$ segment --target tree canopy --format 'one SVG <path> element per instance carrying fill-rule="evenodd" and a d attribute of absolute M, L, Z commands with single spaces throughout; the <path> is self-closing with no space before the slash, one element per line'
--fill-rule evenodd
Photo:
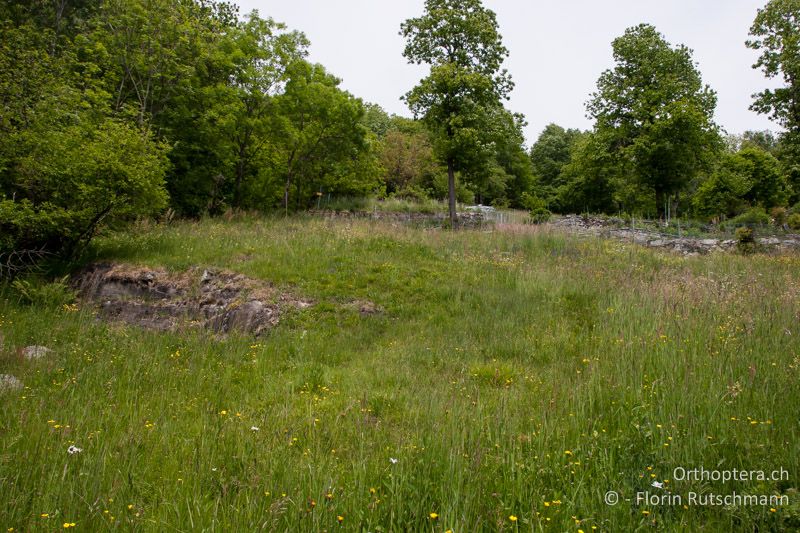
<path fill-rule="evenodd" d="M 719 146 L 719 136 L 713 118 L 717 95 L 702 80 L 688 48 L 683 45 L 672 47 L 653 26 L 643 24 L 629 29 L 612 43 L 616 66 L 602 74 L 598 81 L 598 88 L 587 105 L 588 114 L 596 120 L 595 133 L 607 139 L 608 148 L 621 169 L 632 174 L 640 183 L 654 192 L 656 210 L 662 210 L 667 196 L 676 193 L 709 164 Z"/>

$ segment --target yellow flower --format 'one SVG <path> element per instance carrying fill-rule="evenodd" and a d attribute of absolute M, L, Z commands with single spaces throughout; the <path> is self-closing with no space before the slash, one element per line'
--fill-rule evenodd
<path fill-rule="evenodd" d="M 369 490 L 370 494 L 374 494 L 376 493 L 376 489 L 372 487 Z"/>
<path fill-rule="evenodd" d="M 573 454 L 573 452 L 569 450 L 565 450 L 565 455 L 572 456 Z"/>
<path fill-rule="evenodd" d="M 42 513 L 41 516 L 43 518 L 48 518 L 49 516 L 49 514 L 47 513 Z"/>
<path fill-rule="evenodd" d="M 775 513 L 777 510 L 774 508 L 770 508 L 770 512 L 773 513 Z"/>
<path fill-rule="evenodd" d="M 438 514 L 434 512 L 431 512 L 429 515 L 429 517 L 433 520 L 439 519 L 438 518 Z"/>
<path fill-rule="evenodd" d="M 227 415 L 227 410 L 221 410 L 219 413 L 219 414 L 225 416 L 223 415 Z"/>
<path fill-rule="evenodd" d="M 510 515 L 509 518 L 510 521 L 513 522 L 517 522 L 518 518 L 518 517 L 514 515 Z"/>
<path fill-rule="evenodd" d="M 340 524 L 341 523 L 344 521 L 344 517 L 340 515 L 337 516 L 337 520 Z"/>

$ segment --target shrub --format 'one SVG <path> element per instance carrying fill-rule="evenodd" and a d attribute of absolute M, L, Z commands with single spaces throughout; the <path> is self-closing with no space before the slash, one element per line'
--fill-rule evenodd
<path fill-rule="evenodd" d="M 744 254 L 750 254 L 755 252 L 757 245 L 754 234 L 753 229 L 748 227 L 738 227 L 735 233 L 737 244 L 737 249 Z"/>
<path fill-rule="evenodd" d="M 787 218 L 786 222 L 790 229 L 795 230 L 800 230 L 800 213 L 794 213 Z"/>
<path fill-rule="evenodd" d="M 786 223 L 787 213 L 786 208 L 782 207 L 775 207 L 770 210 L 770 214 L 772 218 L 775 225 L 778 226 L 782 226 Z"/>
<path fill-rule="evenodd" d="M 523 206 L 530 211 L 530 221 L 537 224 L 544 223 L 550 220 L 552 214 L 548 208 L 546 202 L 537 196 L 526 193 L 523 193 L 521 200 Z"/>
<path fill-rule="evenodd" d="M 749 228 L 760 226 L 769 225 L 771 221 L 770 217 L 762 207 L 754 207 L 734 218 L 730 221 L 732 225 L 741 226 L 745 226 Z"/>

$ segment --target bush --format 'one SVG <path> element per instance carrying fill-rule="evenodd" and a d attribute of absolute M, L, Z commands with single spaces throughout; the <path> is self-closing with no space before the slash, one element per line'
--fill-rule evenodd
<path fill-rule="evenodd" d="M 548 209 L 544 208 L 540 208 L 531 211 L 530 216 L 531 221 L 535 224 L 540 224 L 548 222 L 552 218 L 552 213 Z"/>
<path fill-rule="evenodd" d="M 754 207 L 734 218 L 729 222 L 733 225 L 738 226 L 745 226 L 749 228 L 768 225 L 771 223 L 771 218 L 762 207 Z"/>
<path fill-rule="evenodd" d="M 748 227 L 738 227 L 735 233 L 737 244 L 737 249 L 744 254 L 750 254 L 756 252 L 757 245 L 754 234 L 753 229 Z"/>
<path fill-rule="evenodd" d="M 68 127 L 53 131 L 26 131 L 14 137 L 18 153 L 11 164 L 0 175 L 3 179 L 0 194 L 0 253 L 23 250 L 44 250 L 57 254 L 70 254 L 77 248 L 89 242 L 99 228 L 105 224 L 155 213 L 166 205 L 167 195 L 164 186 L 164 177 L 166 168 L 165 147 L 156 143 L 152 139 L 135 128 L 111 119 L 99 125 L 89 124 Z"/>
<path fill-rule="evenodd" d="M 530 211 L 530 221 L 536 224 L 544 223 L 550 220 L 552 214 L 548 208 L 546 202 L 537 196 L 526 193 L 523 193 L 521 200 L 522 205 Z"/>
<path fill-rule="evenodd" d="M 775 225 L 781 227 L 786 223 L 787 213 L 786 208 L 782 207 L 775 207 L 770 210 L 770 214 Z"/>
<path fill-rule="evenodd" d="M 791 230 L 800 230 L 800 213 L 796 213 L 789 216 L 786 221 L 787 224 Z"/>

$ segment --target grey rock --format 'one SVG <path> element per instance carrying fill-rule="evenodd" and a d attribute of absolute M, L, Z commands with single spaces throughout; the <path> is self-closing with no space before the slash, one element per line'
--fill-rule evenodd
<path fill-rule="evenodd" d="M 33 345 L 25 347 L 22 351 L 23 356 L 28 360 L 37 360 L 42 358 L 51 353 L 53 353 L 51 349 L 44 346 Z"/>
<path fill-rule="evenodd" d="M 13 375 L 5 374 L 0 374 L 0 392 L 20 390 L 24 387 L 23 383 Z"/>

